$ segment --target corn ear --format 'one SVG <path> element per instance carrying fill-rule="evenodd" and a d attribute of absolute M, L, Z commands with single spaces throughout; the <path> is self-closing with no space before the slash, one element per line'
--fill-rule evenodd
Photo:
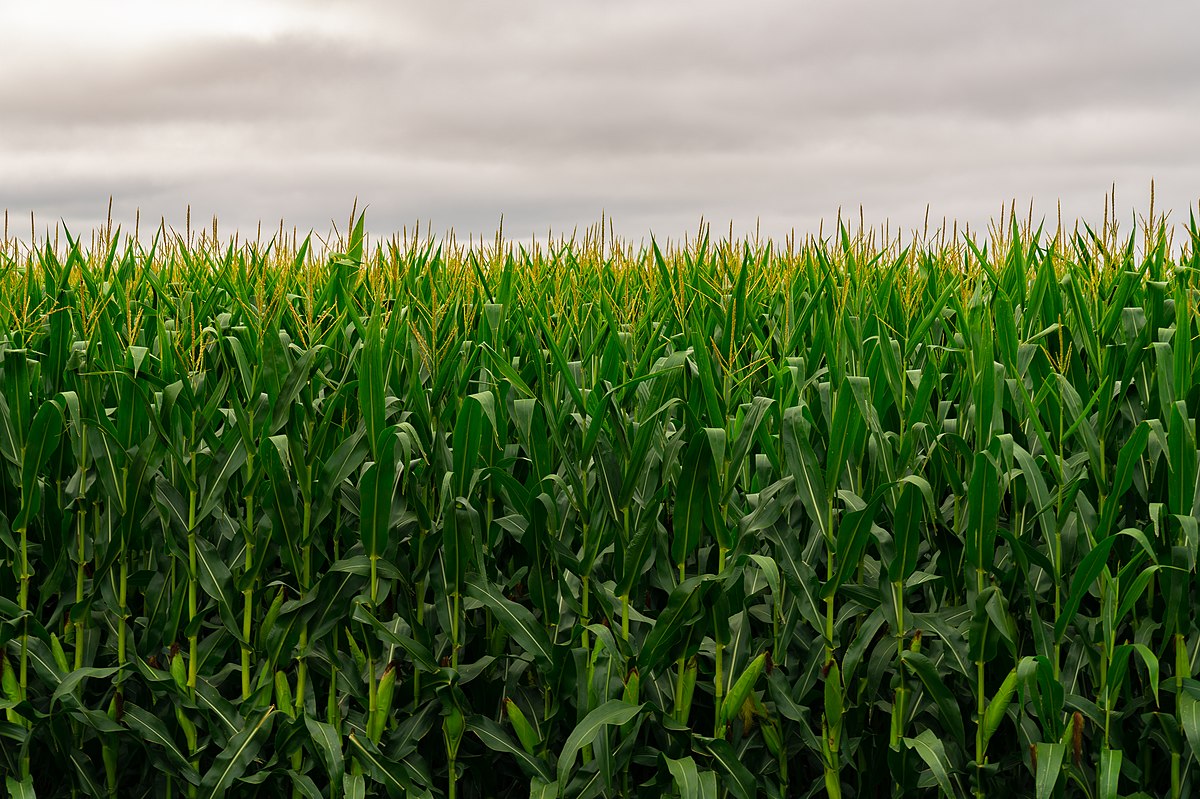
<path fill-rule="evenodd" d="M 762 653 L 749 663 L 735 682 L 723 702 L 719 717 L 719 727 L 729 722 L 738 714 L 752 692 L 766 665 L 766 654 Z"/>
<path fill-rule="evenodd" d="M 622 701 L 630 705 L 636 705 L 640 704 L 641 683 L 640 672 L 635 666 L 630 671 L 626 678 L 622 693 Z M 626 735 L 630 734 L 636 723 L 632 718 L 631 720 L 624 722 L 621 726 L 622 733 Z"/>
<path fill-rule="evenodd" d="M 60 641 L 57 635 L 53 632 L 49 633 L 51 651 L 54 660 L 59 669 L 65 673 L 71 671 L 67 658 Z"/>
<path fill-rule="evenodd" d="M 0 653 L 0 683 L 2 683 L 3 691 L 5 698 L 11 701 L 18 701 L 20 698 L 18 681 L 15 671 L 5 654 Z"/>
<path fill-rule="evenodd" d="M 840 743 L 843 720 L 843 715 L 844 700 L 840 669 L 836 661 L 830 661 L 824 683 L 824 714 L 827 724 L 826 735 L 829 752 L 835 757 L 840 748 Z"/>
<path fill-rule="evenodd" d="M 982 745 L 985 750 L 990 739 L 1000 725 L 1011 702 L 1015 693 L 1018 678 L 1017 669 L 1013 668 L 1007 676 L 987 706 L 984 717 L 982 734 L 983 738 Z"/>
<path fill-rule="evenodd" d="M 178 705 L 175 708 L 175 718 L 181 730 L 184 734 L 187 745 L 187 752 L 189 755 L 195 753 L 197 749 L 197 729 L 195 725 L 188 716 L 185 709 Z"/>
<path fill-rule="evenodd" d="M 365 673 L 368 665 L 366 656 L 355 640 L 353 636 L 347 635 L 346 640 L 350 650 L 353 659 L 360 672 Z"/>
<path fill-rule="evenodd" d="M 539 743 L 538 735 L 519 706 L 507 696 L 504 701 L 506 714 L 515 731 L 522 746 L 530 755 L 534 754 Z"/>
<path fill-rule="evenodd" d="M 118 754 L 113 736 L 106 736 L 102 741 L 101 751 L 105 772 L 107 785 L 111 794 L 115 795 L 116 787 L 118 783 Z M 114 694 L 109 704 L 107 714 L 110 719 L 115 721 L 118 717 L 118 694 Z"/>
<path fill-rule="evenodd" d="M 18 680 L 13 668 L 6 655 L 0 651 L 0 681 L 5 699 L 14 703 L 20 701 L 20 693 Z M 11 723 L 18 723 L 19 717 L 14 708 L 6 708 L 6 720 Z"/>
<path fill-rule="evenodd" d="M 281 670 L 277 670 L 274 675 L 275 705 L 289 718 L 295 718 L 295 711 L 292 693 L 289 681 L 286 673 Z"/>
<path fill-rule="evenodd" d="M 187 691 L 187 677 L 186 666 L 181 652 L 176 649 L 170 657 L 169 670 L 173 680 L 177 687 L 182 691 Z"/>
<path fill-rule="evenodd" d="M 641 683 L 639 669 L 633 668 L 630 672 L 625 681 L 622 697 L 622 700 L 628 704 L 635 705 L 639 704 Z"/>
<path fill-rule="evenodd" d="M 781 733 L 777 721 L 772 718 L 766 718 L 761 725 L 761 729 L 764 741 L 770 753 L 777 758 L 780 756 L 782 741 Z"/>
<path fill-rule="evenodd" d="M 694 656 L 687 661 L 681 678 L 682 682 L 681 699 L 679 710 L 679 720 L 684 724 L 688 723 L 694 693 L 698 675 L 698 663 Z"/>
<path fill-rule="evenodd" d="M 381 739 L 393 704 L 396 681 L 396 672 L 393 664 L 389 663 L 380 678 L 376 698 L 376 707 L 369 720 L 368 727 L 368 735 L 374 743 L 378 744 Z"/>
<path fill-rule="evenodd" d="M 447 704 L 446 712 L 443 718 L 443 732 L 448 754 L 451 759 L 456 758 L 465 730 L 465 718 L 462 712 L 455 703 L 451 702 Z"/>
<path fill-rule="evenodd" d="M 277 591 L 273 599 L 261 624 L 259 625 L 260 635 L 265 636 L 267 632 L 273 629 L 278 619 L 285 597 L 284 587 L 280 587 Z M 265 646 L 265 639 L 259 643 L 260 647 Z"/>
<path fill-rule="evenodd" d="M 274 675 L 270 669 L 264 667 L 260 671 L 256 681 L 252 704 L 255 708 L 262 709 L 266 708 L 271 705 L 272 695 L 274 688 Z"/>

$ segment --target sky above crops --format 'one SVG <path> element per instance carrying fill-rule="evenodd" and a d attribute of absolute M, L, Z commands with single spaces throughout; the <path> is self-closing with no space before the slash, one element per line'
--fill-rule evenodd
<path fill-rule="evenodd" d="M 0 203 L 28 232 L 31 209 L 39 230 L 61 218 L 78 231 L 103 221 L 112 194 L 115 222 L 131 227 L 135 211 L 181 228 L 189 202 L 195 225 L 219 213 L 223 232 L 286 224 L 323 231 L 344 222 L 356 197 L 379 234 L 427 219 L 435 230 L 493 234 L 503 212 L 506 233 L 515 237 L 583 227 L 608 213 L 620 234 L 675 236 L 696 228 L 702 215 L 720 229 L 807 232 L 845 212 L 909 228 L 947 216 L 980 224 L 1008 201 L 1053 223 L 1059 199 L 1065 215 L 1099 219 L 1113 182 L 1123 217 L 1148 210 L 1150 180 L 1156 180 L 1157 207 L 1183 222 L 1200 197 L 1200 58 L 1195 54 L 1200 4 L 1183 0 L 1149 4 L 1091 0 L 897 3 L 892 0 L 738 0 L 419 2 L 234 1 L 0 4 Z"/>

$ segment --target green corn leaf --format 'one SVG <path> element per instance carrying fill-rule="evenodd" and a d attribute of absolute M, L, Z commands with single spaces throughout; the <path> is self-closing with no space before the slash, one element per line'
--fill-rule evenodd
<path fill-rule="evenodd" d="M 395 463 L 390 457 L 382 461 L 372 463 L 364 472 L 360 482 L 359 493 L 361 498 L 360 509 L 360 536 L 363 547 L 368 557 L 375 558 L 381 557 L 387 545 L 392 515 L 392 506 L 398 477 Z"/>
<path fill-rule="evenodd" d="M 924 501 L 919 487 L 913 482 L 903 482 L 894 516 L 893 538 L 896 550 L 896 555 L 888 566 L 889 577 L 894 581 L 904 582 L 911 576 L 917 565 L 919 547 L 922 539 L 923 513 Z"/>
<path fill-rule="evenodd" d="M 68 671 L 55 689 L 51 699 L 52 707 L 66 695 L 73 694 L 78 686 L 87 679 L 108 679 L 121 670 L 117 668 L 84 667 Z"/>
<path fill-rule="evenodd" d="M 1119 799 L 1118 789 L 1122 758 L 1123 754 L 1120 750 L 1113 750 L 1105 748 L 1100 751 L 1100 766 L 1097 781 L 1097 787 L 1098 799 Z"/>
<path fill-rule="evenodd" d="M 467 594 L 483 603 L 490 609 L 497 620 L 521 647 L 536 658 L 544 665 L 549 665 L 553 659 L 552 645 L 544 627 L 535 618 L 531 612 L 521 605 L 505 598 L 488 583 L 477 577 L 468 578 L 466 585 Z"/>
<path fill-rule="evenodd" d="M 752 512 L 741 519 L 738 524 L 738 536 L 758 535 L 764 530 L 774 525 L 783 514 L 794 498 L 795 482 L 790 475 L 762 489 L 758 496 L 758 503 Z M 735 542 L 730 541 L 727 547 Z"/>
<path fill-rule="evenodd" d="M 846 514 L 842 519 L 837 529 L 836 568 L 834 580 L 826 583 L 821 592 L 821 597 L 826 598 L 833 595 L 841 586 L 845 584 L 858 569 L 865 551 L 871 539 L 871 532 L 875 517 L 884 500 L 884 492 L 880 491 L 866 507 Z"/>
<path fill-rule="evenodd" d="M 219 731 L 225 737 L 233 736 L 250 728 L 244 724 L 242 716 L 205 680 L 199 680 L 196 687 L 195 702 L 196 706 L 202 710 L 209 719 L 214 731 Z"/>
<path fill-rule="evenodd" d="M 330 781 L 330 789 L 333 794 L 337 794 L 341 790 L 344 773 L 344 763 L 341 737 L 333 726 L 305 714 L 304 723 L 314 747 L 324 766 Z"/>
<path fill-rule="evenodd" d="M 1179 716 L 1194 759 L 1200 763 L 1200 696 L 1190 688 L 1178 696 Z"/>
<path fill-rule="evenodd" d="M 616 586 L 616 595 L 623 596 L 630 594 L 640 576 L 649 555 L 653 550 L 653 546 L 659 531 L 656 523 L 649 521 L 639 523 L 625 549 L 620 578 Z M 530 579 L 542 580 L 541 575 Z"/>
<path fill-rule="evenodd" d="M 576 757 L 582 748 L 592 743 L 606 727 L 623 724 L 638 715 L 644 705 L 631 706 L 616 698 L 604 703 L 586 715 L 583 719 L 568 736 L 558 757 L 557 772 L 557 779 L 560 791 L 565 788 L 566 782 L 573 768 Z"/>
<path fill-rule="evenodd" d="M 672 646 L 686 630 L 687 626 L 702 615 L 702 600 L 710 585 L 716 578 L 712 575 L 698 575 L 682 582 L 672 590 L 666 607 L 658 615 L 638 654 L 638 669 L 644 673 L 650 673 L 664 663 Z"/>
<path fill-rule="evenodd" d="M 953 768 L 947 755 L 942 741 L 936 737 L 932 730 L 925 729 L 915 737 L 902 739 L 905 745 L 916 752 L 929 768 L 942 793 L 948 797 L 961 797 L 962 794 L 952 778 Z"/>
<path fill-rule="evenodd" d="M 294 789 L 309 799 L 324 799 L 320 790 L 312 779 L 306 775 L 297 772 L 293 770 L 288 770 L 287 774 L 291 781 Z"/>
<path fill-rule="evenodd" d="M 983 452 L 977 452 L 974 456 L 971 480 L 968 489 L 968 514 L 966 551 L 968 562 L 977 568 L 987 570 L 994 561 L 994 545 L 1000 501 L 999 474 L 991 459 Z"/>
<path fill-rule="evenodd" d="M 1125 619 L 1134 606 L 1142 597 L 1154 576 L 1161 569 L 1156 564 L 1143 569 L 1134 580 L 1127 586 L 1121 585 L 1121 602 L 1113 619 L 1118 624 Z"/>
<path fill-rule="evenodd" d="M 1159 699 L 1159 662 L 1157 656 L 1143 644 L 1123 644 L 1114 648 L 1108 674 L 1109 686 L 1110 693 L 1119 692 L 1124 685 L 1130 656 L 1135 653 L 1143 660 L 1148 672 L 1150 688 L 1157 706 Z"/>
<path fill-rule="evenodd" d="M 699 427 L 710 427 L 725 418 L 716 384 L 717 380 L 710 352 L 713 342 L 698 331 L 692 331 L 690 342 L 698 374 L 699 391 L 698 404 Z"/>
<path fill-rule="evenodd" d="M 1121 448 L 1116 469 L 1114 473 L 1111 493 L 1105 498 L 1104 511 L 1097 530 L 1097 537 L 1108 536 L 1113 530 L 1115 520 L 1125 494 L 1129 489 L 1133 479 L 1133 473 L 1135 465 L 1142 455 L 1149 440 L 1150 426 L 1144 422 L 1137 426 L 1134 433 Z"/>
<path fill-rule="evenodd" d="M 354 732 L 347 736 L 357 759 L 363 763 L 372 779 L 384 786 L 389 794 L 397 792 L 401 795 L 406 795 L 413 790 L 413 783 L 403 765 L 385 757 L 369 739 L 359 738 Z"/>
<path fill-rule="evenodd" d="M 697 747 L 711 756 L 723 778 L 724 784 L 730 794 L 738 799 L 754 799 L 758 794 L 758 782 L 754 775 L 739 759 L 734 749 L 728 741 L 695 736 Z"/>
<path fill-rule="evenodd" d="M 558 783 L 555 781 L 548 781 L 538 777 L 532 777 L 530 784 L 530 799 L 558 799 L 559 793 Z"/>
<path fill-rule="evenodd" d="M 41 493 L 38 487 L 40 473 L 56 448 L 63 434 L 65 421 L 63 410 L 56 400 L 49 400 L 41 405 L 33 419 L 26 438 L 21 467 L 21 509 L 13 524 L 15 528 L 23 528 L 38 511 L 41 499 Z"/>
<path fill-rule="evenodd" d="M 938 297 L 929 304 L 922 317 L 910 333 L 906 341 L 906 354 L 911 354 L 915 347 L 924 341 L 927 334 L 937 321 L 943 317 L 947 303 L 958 286 L 951 282 L 946 285 Z"/>
<path fill-rule="evenodd" d="M 789 471 L 796 481 L 797 493 L 811 519 L 815 522 L 822 537 L 828 537 L 828 506 L 824 478 L 811 444 L 801 433 L 800 426 L 801 414 L 799 408 L 788 408 L 784 413 L 784 425 L 782 439 L 782 444 Z"/>
<path fill-rule="evenodd" d="M 736 474 L 742 468 L 761 425 L 775 400 L 768 397 L 756 396 L 751 399 L 731 447 L 730 456 L 725 466 L 728 475 Z M 725 482 L 726 486 L 722 500 L 727 501 L 734 488 L 733 483 L 727 478 Z"/>
<path fill-rule="evenodd" d="M 1053 796 L 1055 788 L 1062 772 L 1062 766 L 1066 750 L 1066 745 L 1062 743 L 1036 743 L 1035 748 L 1036 753 L 1035 792 L 1037 799 L 1049 799 Z"/>
<path fill-rule="evenodd" d="M 358 390 L 359 407 L 366 429 L 367 440 L 372 448 L 372 456 L 378 461 L 387 457 L 376 448 L 385 425 L 385 395 L 387 379 L 386 360 L 384 349 L 382 319 L 379 309 L 375 309 L 367 323 L 360 359 Z"/>
<path fill-rule="evenodd" d="M 1198 459 L 1195 435 L 1195 426 L 1188 416 L 1186 403 L 1179 401 L 1172 405 L 1167 427 L 1167 438 L 1169 458 L 1168 478 L 1169 482 L 1169 503 L 1172 513 L 1182 516 L 1191 514 L 1194 502 L 1197 483 Z"/>
<path fill-rule="evenodd" d="M 351 617 L 356 621 L 364 622 L 374 629 L 380 640 L 390 646 L 397 647 L 405 651 L 412 660 L 414 665 L 429 673 L 436 673 L 439 668 L 428 648 L 417 640 L 394 631 L 377 619 L 362 603 L 356 605 Z"/>
<path fill-rule="evenodd" d="M 366 795 L 366 788 L 365 777 L 360 774 L 347 774 L 344 783 L 344 799 L 365 799 Z"/>
<path fill-rule="evenodd" d="M 186 776 L 189 782 L 200 783 L 200 777 L 177 746 L 174 739 L 160 718 L 132 703 L 125 703 L 123 718 L 126 725 L 148 743 L 164 752 L 172 765 Z"/>
<path fill-rule="evenodd" d="M 712 465 L 711 449 L 705 434 L 701 432 L 693 436 L 684 455 L 683 468 L 676 494 L 674 517 L 674 534 L 671 541 L 671 557 L 675 563 L 683 563 L 699 544 L 702 537 L 706 506 L 708 502 L 709 473 Z"/>
<path fill-rule="evenodd" d="M 490 719 L 479 715 L 474 715 L 467 718 L 467 729 L 476 735 L 485 746 L 492 751 L 509 755 L 517 761 L 523 771 L 534 779 L 538 779 L 548 782 L 553 782 L 554 778 L 543 760 L 529 753 L 512 739 L 502 727 Z"/>
<path fill-rule="evenodd" d="M 1054 630 L 1055 639 L 1061 641 L 1069 624 L 1074 620 L 1081 602 L 1099 576 L 1105 569 L 1108 556 L 1117 537 L 1111 536 L 1098 542 L 1082 561 L 1073 578 L 1067 600 Z"/>
<path fill-rule="evenodd" d="M 451 498 L 451 494 L 446 494 L 446 507 L 443 511 L 442 552 L 446 570 L 446 578 L 448 589 L 452 592 L 459 592 L 473 563 L 478 560 L 474 556 L 474 546 L 481 542 L 476 534 L 478 514 L 464 500 Z"/>
<path fill-rule="evenodd" d="M 960 708 L 933 662 L 926 656 L 918 652 L 906 651 L 902 655 L 903 662 L 917 675 L 925 689 L 933 699 L 943 725 L 961 748 L 966 749 L 965 729 Z"/>
<path fill-rule="evenodd" d="M 858 412 L 854 389 L 850 386 L 850 381 L 860 381 L 867 384 L 867 378 L 847 376 L 846 382 L 837 392 L 836 404 L 831 422 L 831 433 L 824 477 L 825 485 L 832 490 L 837 486 L 841 475 L 848 465 L 846 455 L 848 444 L 855 438 L 857 429 L 863 424 L 862 414 Z"/>
<path fill-rule="evenodd" d="M 237 615 L 237 596 L 233 588 L 232 576 L 224 562 L 217 554 L 210 543 L 201 537 L 196 542 L 197 570 L 197 579 L 204 592 L 216 601 L 220 617 L 227 631 L 238 641 L 242 640 L 241 622 Z"/>
<path fill-rule="evenodd" d="M 479 457 L 483 438 L 485 415 L 484 403 L 491 407 L 491 395 L 487 393 L 470 395 L 464 400 L 457 417 L 452 438 L 453 446 L 453 454 L 454 492 L 457 497 L 467 497 L 474 471 L 480 466 Z"/>
<path fill-rule="evenodd" d="M 201 796 L 205 799 L 213 799 L 224 796 L 229 787 L 246 773 L 268 736 L 277 711 L 271 708 L 252 715 L 246 722 L 244 727 L 233 736 L 203 776 L 199 787 Z"/>
<path fill-rule="evenodd" d="M 9 797 L 13 799 L 36 799 L 32 778 L 31 776 L 19 781 L 10 776 L 6 776 L 5 780 Z"/>
<path fill-rule="evenodd" d="M 214 467 L 206 477 L 204 495 L 197 513 L 197 521 L 206 519 L 223 500 L 228 483 L 245 464 L 247 455 L 245 446 L 240 437 L 228 436 L 227 441 L 228 446 L 221 449 L 214 459 Z"/>
<path fill-rule="evenodd" d="M 71 753 L 70 757 L 76 778 L 87 795 L 98 798 L 106 796 L 106 791 L 97 780 L 99 776 L 89 758 L 82 752 L 76 751 Z"/>
<path fill-rule="evenodd" d="M 701 772 L 692 757 L 686 756 L 678 760 L 664 756 L 666 762 L 679 795 L 680 799 L 716 799 L 717 795 L 716 773 L 709 771 Z"/>

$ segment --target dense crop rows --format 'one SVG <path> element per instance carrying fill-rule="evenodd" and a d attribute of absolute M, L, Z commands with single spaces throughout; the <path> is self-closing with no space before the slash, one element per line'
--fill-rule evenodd
<path fill-rule="evenodd" d="M 903 249 L 859 234 L 775 249 L 751 240 L 639 249 L 594 238 L 528 250 L 419 241 L 364 248 L 360 224 L 331 257 L 285 241 L 237 247 L 161 238 L 150 251 L 104 236 L 90 249 L 5 246 L 0 257 L 0 639 L 3 674 L 0 769 L 13 796 L 646 796 L 793 796 L 1188 796 L 1200 791 L 1200 618 L 1197 614 L 1200 238 L 1172 251 L 1161 228 L 1120 239 L 1113 227 L 1047 236 L 1011 223 L 991 232 L 987 244 L 953 236 Z"/>

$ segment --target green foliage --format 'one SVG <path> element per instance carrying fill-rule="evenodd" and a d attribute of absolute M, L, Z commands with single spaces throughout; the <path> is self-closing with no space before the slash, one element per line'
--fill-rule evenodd
<path fill-rule="evenodd" d="M 1014 221 L 994 226 L 988 241 L 941 236 L 904 247 L 867 230 L 788 244 L 709 239 L 645 249 L 603 239 L 473 247 L 418 239 L 370 244 L 360 216 L 328 254 L 280 236 L 265 247 L 161 236 L 150 249 L 104 236 L 91 248 L 0 244 L 0 769 L 9 796 L 787 797 L 792 796 L 1189 796 L 1200 790 L 1197 416 L 1200 411 L 1200 234 L 1173 252 L 1161 223 L 1122 239 L 1113 224 L 1046 235 Z"/>

